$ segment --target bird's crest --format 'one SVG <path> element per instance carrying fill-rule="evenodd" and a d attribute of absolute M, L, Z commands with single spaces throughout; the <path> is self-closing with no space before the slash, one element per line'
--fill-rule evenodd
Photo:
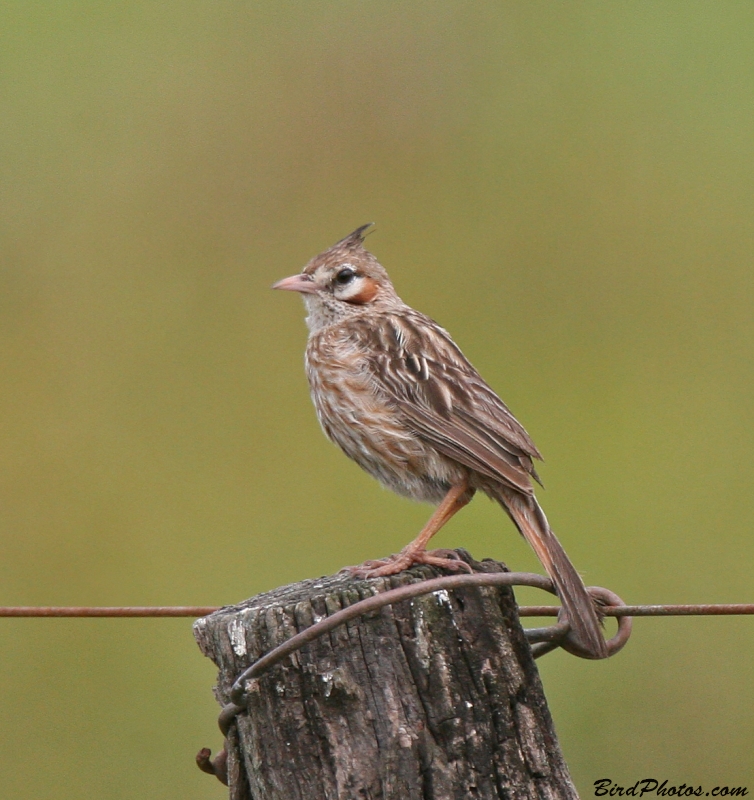
<path fill-rule="evenodd" d="M 332 248 L 340 248 L 349 249 L 361 247 L 367 234 L 365 232 L 375 224 L 373 223 L 368 223 L 361 226 L 344 238 L 335 244 Z"/>

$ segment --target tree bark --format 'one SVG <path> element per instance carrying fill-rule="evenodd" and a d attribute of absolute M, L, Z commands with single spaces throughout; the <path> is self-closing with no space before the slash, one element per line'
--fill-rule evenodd
<path fill-rule="evenodd" d="M 572 800 L 578 798 L 558 744 L 535 664 L 519 622 L 513 593 L 509 588 L 469 587 L 449 593 L 442 591 L 399 603 L 348 623 L 309 644 L 251 683 L 246 712 L 240 714 L 227 743 L 231 798 L 261 800 L 510 800 L 521 798 Z M 195 635 L 202 651 L 220 667 L 216 698 L 224 705 L 234 679 L 260 656 L 321 618 L 380 591 L 440 575 L 431 567 L 418 567 L 389 578 L 361 581 L 341 574 L 282 587 L 196 621 Z M 492 561 L 472 562 L 476 571 L 503 571 L 504 565 Z"/>

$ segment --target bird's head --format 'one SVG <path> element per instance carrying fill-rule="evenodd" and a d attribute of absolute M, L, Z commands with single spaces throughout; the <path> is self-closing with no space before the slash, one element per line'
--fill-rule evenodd
<path fill-rule="evenodd" d="M 272 288 L 300 292 L 309 312 L 307 323 L 312 332 L 353 315 L 401 303 L 385 270 L 373 255 L 366 250 L 363 245 L 366 230 L 371 227 L 371 223 L 362 226 L 310 261 L 300 274 L 287 277 L 274 284 Z"/>

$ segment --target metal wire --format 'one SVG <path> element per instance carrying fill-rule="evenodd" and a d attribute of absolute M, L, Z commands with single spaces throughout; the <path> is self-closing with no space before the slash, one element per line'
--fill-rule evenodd
<path fill-rule="evenodd" d="M 185 617 L 198 618 L 221 610 L 222 606 L 126 606 L 105 607 L 93 606 L 8 606 L 0 608 L 0 617 L 117 618 L 146 618 Z M 641 616 L 645 617 L 654 616 L 754 615 L 754 604 L 669 604 L 661 605 L 626 605 L 612 606 L 604 609 L 604 616 L 610 617 Z M 541 606 L 520 606 L 518 612 L 520 617 L 556 617 L 560 610 L 560 606 L 543 605 Z"/>
<path fill-rule="evenodd" d="M 223 707 L 218 720 L 223 736 L 227 737 L 237 715 L 245 711 L 248 682 L 256 678 L 307 643 L 350 620 L 385 606 L 435 591 L 472 586 L 500 586 L 527 585 L 555 593 L 551 582 L 540 574 L 507 572 L 455 575 L 426 580 L 378 593 L 343 609 L 300 632 L 253 663 L 235 681 L 230 692 L 230 702 Z M 607 643 L 609 657 L 626 645 L 631 632 L 633 617 L 754 615 L 754 604 L 676 604 L 626 605 L 617 595 L 600 587 L 587 587 L 598 602 L 600 616 L 618 618 L 618 631 Z M 223 608 L 214 606 L 0 606 L 0 618 L 196 618 L 206 616 Z M 519 617 L 560 617 L 555 625 L 524 630 L 534 657 L 539 657 L 560 647 L 578 657 L 593 658 L 571 634 L 570 626 L 560 605 L 519 606 Z M 215 775 L 223 784 L 228 785 L 227 741 L 223 749 L 213 760 L 209 748 L 202 749 L 195 757 L 200 770 Z"/>
<path fill-rule="evenodd" d="M 76 618 L 95 617 L 143 618 L 154 617 L 191 617 L 195 618 L 205 616 L 220 609 L 216 606 L 146 606 L 104 607 L 74 606 L 70 607 L 52 606 L 45 607 L 25 606 L 13 606 L 9 607 L 0 607 L 0 617 L 72 617 Z"/>
<path fill-rule="evenodd" d="M 554 593 L 552 583 L 544 576 L 528 573 L 477 573 L 469 575 L 455 575 L 427 580 L 378 593 L 341 610 L 302 631 L 260 658 L 238 677 L 231 688 L 229 701 L 222 709 L 217 723 L 226 738 L 238 714 L 245 712 L 248 681 L 256 678 L 306 644 L 347 621 L 385 606 L 435 591 L 459 588 L 466 586 L 501 586 L 526 585 Z M 615 594 L 599 587 L 588 587 L 599 604 L 600 615 L 618 618 L 618 632 L 607 643 L 608 655 L 613 655 L 625 645 L 630 635 L 633 616 L 754 615 L 754 604 L 627 605 Z M 113 607 L 81 606 L 0 606 L 0 617 L 11 618 L 198 618 L 220 611 L 222 607 L 212 606 L 117 606 Z M 519 617 L 559 617 L 558 623 L 549 627 L 529 629 L 525 631 L 535 659 L 560 647 L 572 654 L 587 658 L 594 658 L 571 634 L 570 626 L 561 606 L 519 606 Z M 223 784 L 228 785 L 227 744 L 213 760 L 209 748 L 202 749 L 196 756 L 197 764 L 202 771 L 215 775 Z"/>

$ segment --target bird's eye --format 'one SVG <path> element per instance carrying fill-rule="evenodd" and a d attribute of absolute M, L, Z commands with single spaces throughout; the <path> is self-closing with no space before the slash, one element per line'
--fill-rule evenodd
<path fill-rule="evenodd" d="M 356 274 L 354 270 L 350 267 L 344 267 L 336 274 L 335 279 L 336 283 L 342 286 L 346 285 L 352 281 Z"/>

